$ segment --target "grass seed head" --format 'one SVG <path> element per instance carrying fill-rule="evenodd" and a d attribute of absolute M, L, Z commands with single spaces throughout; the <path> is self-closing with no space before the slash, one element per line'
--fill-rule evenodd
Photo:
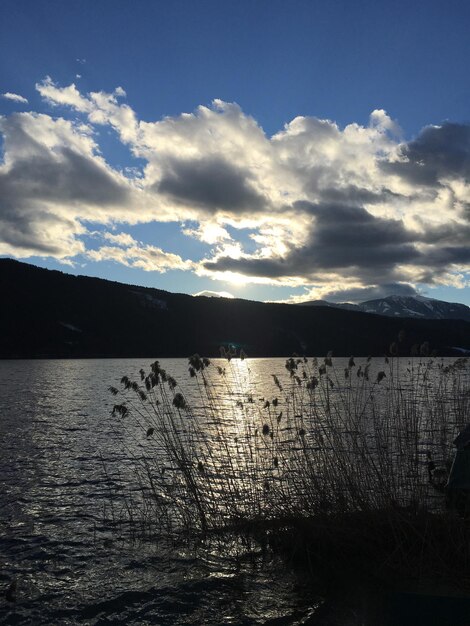
<path fill-rule="evenodd" d="M 173 401 L 173 405 L 178 409 L 183 409 L 187 408 L 187 404 L 185 399 L 183 395 L 179 392 L 174 395 Z"/>

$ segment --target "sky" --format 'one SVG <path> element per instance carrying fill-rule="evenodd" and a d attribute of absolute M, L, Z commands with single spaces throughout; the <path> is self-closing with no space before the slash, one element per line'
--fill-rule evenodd
<path fill-rule="evenodd" d="M 422 295 L 470 305 L 470 7 L 468 1 L 270 0 L 125 0 L 2 0 L 0 7 L 0 256 L 14 258 L 48 268 L 191 294 L 212 293 L 257 300 L 295 302 L 320 299 L 355 302 L 391 295 Z"/>

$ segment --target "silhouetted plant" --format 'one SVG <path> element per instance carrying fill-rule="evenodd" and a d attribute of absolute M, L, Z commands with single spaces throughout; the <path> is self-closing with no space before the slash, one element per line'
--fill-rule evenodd
<path fill-rule="evenodd" d="M 138 440 L 141 448 L 133 453 L 141 500 L 132 505 L 145 514 L 146 525 L 200 531 L 251 528 L 259 524 L 296 528 L 305 523 L 333 539 L 344 535 L 346 519 L 350 525 L 350 536 L 385 548 L 384 558 L 408 560 L 407 546 L 412 535 L 427 555 L 434 524 L 451 524 L 456 534 L 451 545 L 439 546 L 453 555 L 460 548 L 459 558 L 470 559 L 467 531 L 451 513 L 445 511 L 444 499 L 438 488 L 445 482 L 453 452 L 452 441 L 470 417 L 470 397 L 467 359 L 458 359 L 447 365 L 431 360 L 409 360 L 405 368 L 394 358 L 385 358 L 385 364 L 377 369 L 369 358 L 357 366 L 352 356 L 347 365 L 336 370 L 331 353 L 319 364 L 316 359 L 293 357 L 286 360 L 287 380 L 281 382 L 276 374 L 272 377 L 277 396 L 258 399 L 247 368 L 231 351 L 224 351 L 226 364 L 212 363 L 196 354 L 189 358 L 189 374 L 196 387 L 197 409 L 191 405 L 178 383 L 155 361 L 148 374 L 141 370 L 139 383 L 123 375 L 120 388 L 109 388 L 118 401 L 112 410 L 113 426 L 127 432 L 128 442 Z"/>

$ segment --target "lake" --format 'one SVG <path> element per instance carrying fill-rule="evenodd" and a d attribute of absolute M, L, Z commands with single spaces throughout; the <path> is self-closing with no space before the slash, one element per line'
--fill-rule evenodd
<path fill-rule="evenodd" d="M 126 359 L 86 360 L 54 360 L 0 361 L 0 431 L 1 443 L 0 472 L 1 491 L 0 584 L 5 588 L 17 580 L 16 602 L 0 601 L 0 620 L 8 624 L 284 624 L 305 624 L 322 603 L 322 594 L 278 557 L 252 542 L 220 540 L 201 542 L 186 541 L 175 544 L 163 536 L 135 540 L 121 539 L 106 521 L 106 507 L 109 513 L 109 481 L 103 468 L 119 469 L 121 481 L 136 490 L 129 470 L 136 449 L 131 447 L 127 458 L 119 428 L 109 429 L 110 413 L 115 400 L 107 389 L 118 384 L 124 374 L 138 378 L 140 368 L 148 369 L 150 359 Z M 286 379 L 285 359 L 247 359 L 236 363 L 240 386 L 248 376 L 258 399 L 273 398 L 277 392 L 273 374 Z M 198 406 L 196 381 L 188 377 L 186 359 L 162 359 L 161 363 L 180 383 L 189 401 Z M 383 366 L 383 359 L 371 359 L 370 376 L 374 379 Z M 346 367 L 348 359 L 336 359 L 339 372 Z M 404 372 L 408 360 L 404 359 L 401 366 Z"/>

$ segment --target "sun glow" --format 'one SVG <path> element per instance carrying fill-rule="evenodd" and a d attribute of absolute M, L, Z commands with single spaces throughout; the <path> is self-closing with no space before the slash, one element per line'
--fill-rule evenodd
<path fill-rule="evenodd" d="M 250 282 L 250 278 L 240 273 L 230 272 L 223 272 L 224 280 L 234 285 L 244 286 Z"/>

